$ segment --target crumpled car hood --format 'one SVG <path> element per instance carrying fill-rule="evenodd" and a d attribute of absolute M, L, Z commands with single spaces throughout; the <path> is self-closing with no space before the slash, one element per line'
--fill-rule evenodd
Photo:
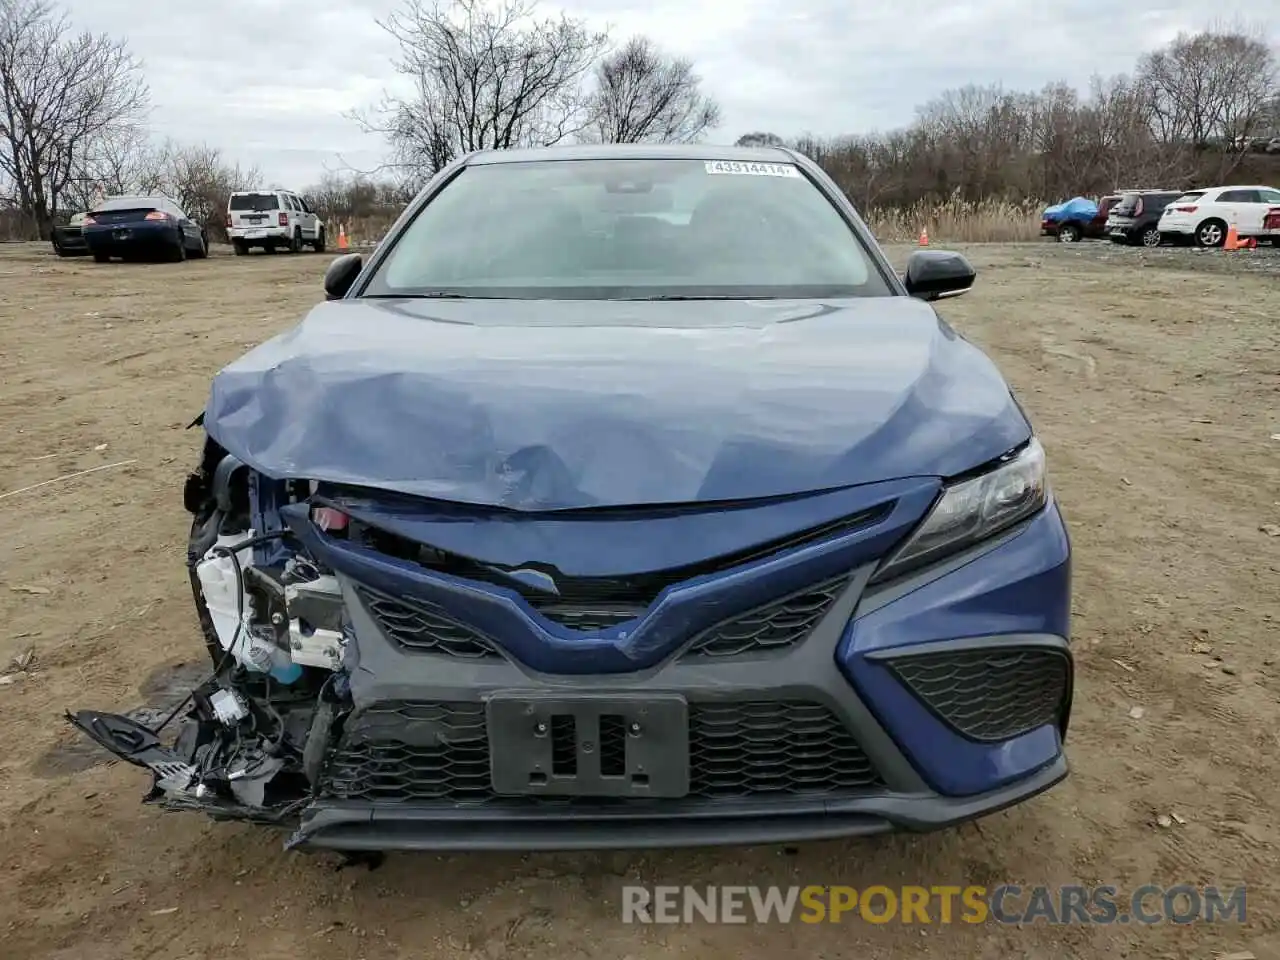
<path fill-rule="evenodd" d="M 987 462 L 1027 439 L 1031 430 L 992 361 L 940 320 L 929 305 L 910 297 L 810 301 L 656 301 L 346 300 L 320 304 L 298 326 L 251 351 L 215 376 L 205 414 L 205 430 L 226 450 L 265 475 L 344 483 L 457 502 L 526 510 L 704 502 L 781 496 L 910 476 L 950 476 Z"/>

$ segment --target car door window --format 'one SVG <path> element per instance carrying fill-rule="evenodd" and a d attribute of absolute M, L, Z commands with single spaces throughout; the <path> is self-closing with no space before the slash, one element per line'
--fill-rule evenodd
<path fill-rule="evenodd" d="M 1270 190 L 1269 189 L 1259 191 L 1261 202 L 1271 205 L 1280 205 L 1280 190 Z"/>
<path fill-rule="evenodd" d="M 1224 191 L 1219 197 L 1218 203 L 1248 203 L 1259 202 L 1257 192 L 1250 190 L 1232 190 Z"/>

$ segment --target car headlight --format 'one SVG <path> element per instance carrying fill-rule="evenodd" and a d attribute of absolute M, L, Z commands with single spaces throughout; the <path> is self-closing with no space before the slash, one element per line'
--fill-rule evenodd
<path fill-rule="evenodd" d="M 873 581 L 885 581 L 982 541 L 1033 515 L 1045 507 L 1048 497 L 1044 449 L 1035 437 L 984 474 L 948 485 L 923 521 L 875 574 Z"/>

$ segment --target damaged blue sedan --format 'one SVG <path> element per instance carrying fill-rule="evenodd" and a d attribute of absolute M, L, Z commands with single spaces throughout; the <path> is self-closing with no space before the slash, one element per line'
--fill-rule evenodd
<path fill-rule="evenodd" d="M 1024 801 L 1063 780 L 1072 689 L 1070 545 L 1032 426 L 992 361 L 939 317 L 930 302 L 968 291 L 976 274 L 959 254 L 917 250 L 899 277 L 838 187 L 812 162 L 788 149 L 587 146 L 469 154 L 434 176 L 368 258 L 352 253 L 329 265 L 325 299 L 294 328 L 256 348 L 215 376 L 203 415 L 204 451 L 184 490 L 192 522 L 186 560 L 212 674 L 173 715 L 174 730 L 88 709 L 70 716 L 81 731 L 151 775 L 151 803 L 285 828 L 289 847 L 350 851 L 593 848 L 772 842 L 950 826 Z"/>

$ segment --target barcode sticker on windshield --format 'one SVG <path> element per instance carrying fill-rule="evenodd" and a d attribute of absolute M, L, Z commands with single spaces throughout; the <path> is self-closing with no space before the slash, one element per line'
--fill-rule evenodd
<path fill-rule="evenodd" d="M 766 176 L 795 178 L 801 176 L 799 171 L 794 165 L 769 163 L 729 161 L 707 161 L 704 168 L 708 174 L 720 174 Z"/>

